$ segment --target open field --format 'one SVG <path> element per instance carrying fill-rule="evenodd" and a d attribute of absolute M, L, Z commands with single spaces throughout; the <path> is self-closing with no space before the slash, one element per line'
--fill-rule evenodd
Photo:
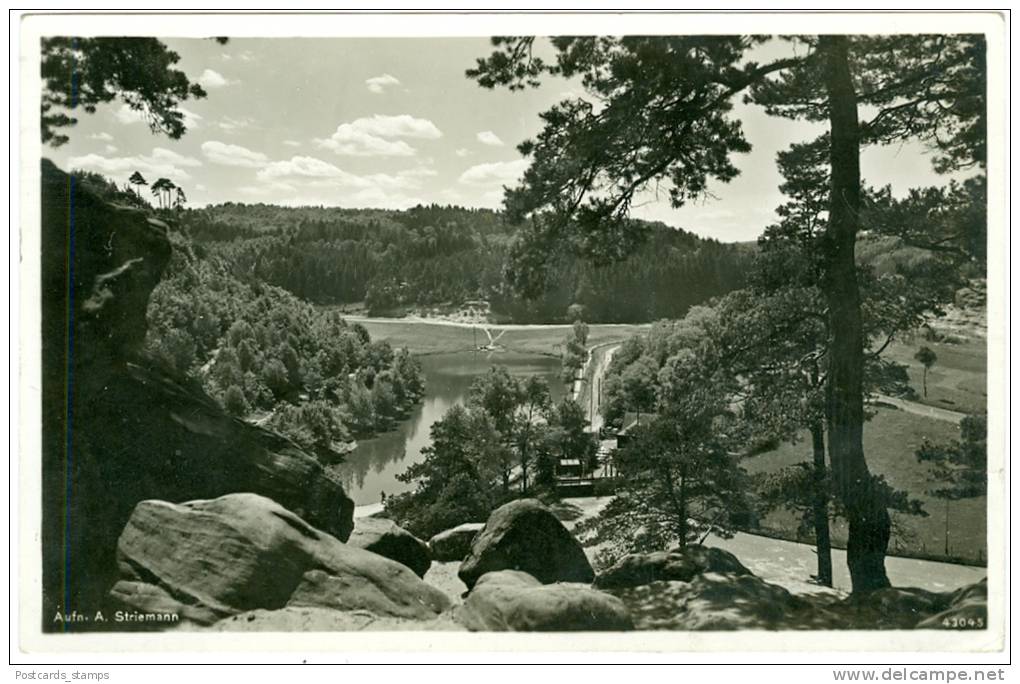
<path fill-rule="evenodd" d="M 367 329 L 373 339 L 387 340 L 394 348 L 407 347 L 412 353 L 427 354 L 471 350 L 478 344 L 488 344 L 488 338 L 480 326 L 477 330 L 467 326 L 398 319 L 373 319 L 352 317 L 352 321 L 359 323 Z M 559 355 L 562 342 L 571 326 L 565 325 L 530 325 L 510 326 L 489 326 L 494 338 L 506 329 L 497 342 L 508 350 L 527 353 Z M 595 325 L 590 325 L 589 346 L 622 340 L 645 331 L 648 326 L 636 325 Z"/>
<path fill-rule="evenodd" d="M 875 417 L 865 425 L 864 447 L 871 472 L 884 476 L 893 487 L 904 490 L 923 502 L 927 517 L 894 514 L 894 530 L 890 550 L 893 554 L 934 558 L 949 558 L 981 563 L 987 559 L 986 538 L 986 497 L 951 502 L 949 509 L 950 520 L 949 555 L 945 554 L 946 503 L 926 492 L 940 486 L 940 482 L 932 478 L 928 464 L 918 463 L 914 453 L 924 438 L 937 442 L 959 438 L 957 426 L 950 422 L 931 419 L 894 409 L 878 408 Z M 747 459 L 744 463 L 749 472 L 765 472 L 796 463 L 810 460 L 810 443 L 805 436 L 796 444 L 783 444 L 778 449 Z M 796 540 L 798 522 L 791 513 L 777 512 L 766 517 L 762 522 L 767 531 L 785 539 Z M 846 542 L 846 525 L 838 520 L 833 526 L 833 543 L 842 547 Z"/>
<path fill-rule="evenodd" d="M 969 339 L 957 344 L 925 341 L 918 336 L 908 343 L 895 341 L 883 354 L 886 358 L 907 365 L 911 386 L 916 392 L 915 401 L 963 413 L 984 413 L 987 409 L 987 341 L 980 338 Z M 913 358 L 921 345 L 927 346 L 935 352 L 937 360 L 928 373 L 928 396 L 924 397 L 922 385 L 923 366 Z"/>

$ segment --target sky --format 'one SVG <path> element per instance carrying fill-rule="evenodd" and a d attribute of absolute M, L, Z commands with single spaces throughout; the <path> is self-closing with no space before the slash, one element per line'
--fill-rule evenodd
<path fill-rule="evenodd" d="M 81 113 L 66 145 L 43 152 L 61 166 L 97 171 L 122 183 L 137 169 L 150 181 L 164 175 L 184 189 L 191 207 L 227 201 L 401 209 L 423 203 L 499 208 L 505 185 L 513 186 L 527 165 L 515 146 L 541 131 L 539 114 L 566 97 L 584 96 L 580 83 L 547 77 L 540 88 L 514 92 L 505 89 L 485 90 L 463 72 L 492 50 L 487 38 L 471 38 L 236 38 L 223 45 L 207 39 L 164 39 L 182 58 L 177 66 L 206 89 L 208 98 L 182 103 L 188 131 L 179 142 L 151 133 L 142 119 L 119 101 L 103 106 L 93 115 Z M 632 214 L 728 242 L 754 240 L 775 217 L 774 208 L 783 202 L 775 153 L 824 132 L 824 126 L 769 117 L 755 105 L 737 104 L 734 111 L 753 150 L 734 157 L 741 174 L 728 184 L 711 184 L 712 197 L 675 210 L 664 192 L 648 191 L 636 200 Z M 871 185 L 891 184 L 900 197 L 911 187 L 944 184 L 920 144 L 865 149 L 862 155 L 862 174 Z M 783 48 L 777 42 L 760 48 L 759 61 L 779 55 Z"/>

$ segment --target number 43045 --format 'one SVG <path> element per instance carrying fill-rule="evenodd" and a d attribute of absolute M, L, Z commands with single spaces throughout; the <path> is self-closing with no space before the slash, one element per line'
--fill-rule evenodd
<path fill-rule="evenodd" d="M 953 616 L 944 618 L 941 624 L 946 628 L 950 628 L 959 629 L 963 628 L 976 629 L 981 629 L 985 627 L 985 623 L 984 618 L 975 618 L 971 617 L 967 618 L 963 617 Z"/>

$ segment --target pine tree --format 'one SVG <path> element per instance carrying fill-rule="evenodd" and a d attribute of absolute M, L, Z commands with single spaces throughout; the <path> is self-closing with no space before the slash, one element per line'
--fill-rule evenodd
<path fill-rule="evenodd" d="M 826 366 L 826 432 L 834 482 L 849 517 L 848 563 L 855 592 L 889 586 L 884 564 L 892 524 L 881 492 L 868 468 L 861 439 L 864 419 L 864 333 L 854 253 L 861 212 L 860 146 L 871 143 L 887 144 L 915 137 L 935 148 L 939 171 L 985 163 L 985 70 L 983 37 L 966 35 L 828 36 L 789 37 L 803 49 L 761 65 L 746 58 L 749 51 L 769 38 L 732 36 L 610 37 L 554 37 L 555 62 L 546 62 L 532 49 L 535 38 L 493 38 L 496 51 L 467 73 L 484 87 L 503 85 L 513 89 L 537 86 L 543 73 L 582 78 L 586 90 L 602 103 L 598 110 L 584 98 L 564 100 L 542 115 L 544 131 L 518 147 L 531 161 L 520 186 L 507 191 L 504 203 L 512 218 L 528 221 L 515 248 L 511 278 L 525 293 L 539 288 L 556 245 L 568 244 L 599 263 L 622 258 L 648 235 L 627 218 L 636 195 L 657 181 L 666 181 L 674 207 L 705 194 L 709 178 L 727 182 L 738 173 L 732 154 L 750 150 L 738 121 L 729 118 L 733 99 L 742 92 L 773 115 L 828 123 L 829 132 L 816 142 L 829 166 L 828 217 L 818 239 L 820 271 L 816 280 L 826 300 L 829 329 Z M 869 121 L 859 121 L 862 104 L 876 112 Z"/>

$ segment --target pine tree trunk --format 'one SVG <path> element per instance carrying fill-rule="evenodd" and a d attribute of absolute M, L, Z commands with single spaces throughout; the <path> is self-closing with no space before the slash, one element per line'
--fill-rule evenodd
<path fill-rule="evenodd" d="M 682 551 L 686 551 L 687 545 L 688 527 L 686 509 L 686 467 L 682 472 L 680 479 L 679 486 L 678 504 L 679 506 L 680 538 L 679 547 Z"/>
<path fill-rule="evenodd" d="M 820 420 L 811 426 L 813 453 L 814 496 L 812 510 L 816 544 L 817 562 L 818 568 L 817 575 L 819 582 L 825 586 L 832 586 L 833 577 L 831 551 L 831 541 L 829 521 L 829 497 L 826 474 L 824 428 Z"/>
<path fill-rule="evenodd" d="M 831 183 L 828 224 L 823 239 L 823 269 L 822 288 L 828 305 L 829 327 L 829 363 L 826 389 L 828 444 L 833 476 L 838 494 L 846 509 L 849 525 L 847 559 L 854 593 L 890 586 L 883 563 L 890 536 L 890 517 L 868 469 L 863 450 L 863 331 L 854 253 L 860 202 L 859 128 L 856 96 L 848 61 L 848 39 L 844 36 L 821 36 L 818 43 L 826 58 L 825 80 L 829 106 Z"/>

